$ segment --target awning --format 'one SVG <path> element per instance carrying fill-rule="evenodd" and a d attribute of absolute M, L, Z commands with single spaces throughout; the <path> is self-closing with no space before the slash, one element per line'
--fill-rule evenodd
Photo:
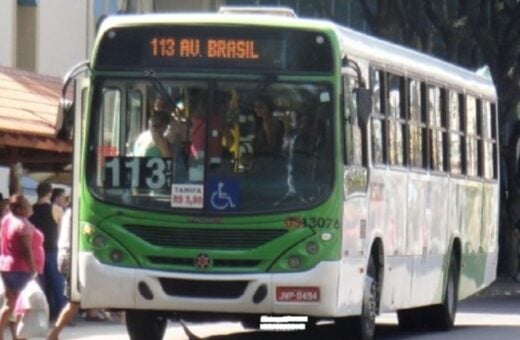
<path fill-rule="evenodd" d="M 48 76 L 6 67 L 0 65 L 0 165 L 9 165 L 16 161 L 22 162 L 24 169 L 30 172 L 49 172 L 49 175 L 71 171 L 67 167 L 71 162 L 72 143 L 62 141 L 55 138 L 55 129 L 57 118 L 58 105 L 61 94 L 62 83 L 60 78 Z"/>

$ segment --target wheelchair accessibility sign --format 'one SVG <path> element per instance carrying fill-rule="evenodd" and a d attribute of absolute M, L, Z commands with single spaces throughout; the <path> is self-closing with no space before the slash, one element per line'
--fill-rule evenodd
<path fill-rule="evenodd" d="M 208 200 L 209 198 L 209 206 L 211 210 L 221 211 L 225 210 L 229 210 L 237 208 L 239 203 L 239 182 L 236 180 L 217 178 L 213 179 L 210 179 L 207 185 L 207 193 L 209 193 Z"/>

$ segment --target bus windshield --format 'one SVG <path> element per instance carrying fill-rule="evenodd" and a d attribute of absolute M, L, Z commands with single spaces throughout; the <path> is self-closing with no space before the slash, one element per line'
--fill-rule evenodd
<path fill-rule="evenodd" d="M 89 137 L 87 179 L 90 190 L 99 199 L 131 208 L 189 213 L 234 214 L 296 210 L 316 204 L 329 196 L 332 186 L 333 172 L 332 88 L 326 83 L 266 81 L 204 81 L 160 79 L 160 87 L 150 79 L 103 79 L 95 82 L 91 133 Z"/>

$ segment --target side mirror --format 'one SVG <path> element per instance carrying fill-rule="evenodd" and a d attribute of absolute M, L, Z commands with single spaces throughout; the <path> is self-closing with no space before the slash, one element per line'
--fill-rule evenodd
<path fill-rule="evenodd" d="M 371 91 L 363 87 L 358 87 L 355 91 L 356 95 L 357 109 L 358 123 L 361 128 L 365 128 L 368 123 L 370 115 L 372 108 Z"/>
<path fill-rule="evenodd" d="M 59 103 L 58 108 L 56 128 L 56 137 L 61 140 L 66 141 L 72 140 L 72 135 L 74 123 L 74 103 L 67 99 L 62 98 Z"/>

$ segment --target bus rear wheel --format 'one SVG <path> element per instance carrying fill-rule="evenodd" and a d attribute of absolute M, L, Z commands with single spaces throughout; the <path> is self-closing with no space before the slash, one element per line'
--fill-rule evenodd
<path fill-rule="evenodd" d="M 441 331 L 445 331 L 449 330 L 453 327 L 456 315 L 458 299 L 459 266 L 456 257 L 451 255 L 447 276 L 446 287 L 444 291 L 443 299 L 441 304 L 428 307 L 428 311 L 430 326 L 431 330 Z"/>
<path fill-rule="evenodd" d="M 356 316 L 336 319 L 335 323 L 338 326 L 348 334 L 350 334 L 352 339 L 370 340 L 374 337 L 376 325 L 375 321 L 378 311 L 378 301 L 379 297 L 378 290 L 378 278 L 374 259 L 371 257 L 368 264 L 363 295 L 361 316 Z"/>
<path fill-rule="evenodd" d="M 126 325 L 127 331 L 131 340 L 141 340 L 145 339 L 152 340 L 162 340 L 165 333 L 167 323 L 167 319 L 161 312 L 145 310 L 126 310 Z"/>
<path fill-rule="evenodd" d="M 249 316 L 244 316 L 241 320 L 241 324 L 243 328 L 255 330 L 260 329 L 261 317 L 257 315 L 247 315 Z"/>
<path fill-rule="evenodd" d="M 403 310 L 397 310 L 399 328 L 403 330 L 408 330 L 419 331 L 427 329 L 438 331 L 446 331 L 452 328 L 455 320 L 458 298 L 458 291 L 459 271 L 458 262 L 454 256 L 451 256 L 447 274 L 446 286 L 443 295 L 443 299 L 441 304 Z"/>

